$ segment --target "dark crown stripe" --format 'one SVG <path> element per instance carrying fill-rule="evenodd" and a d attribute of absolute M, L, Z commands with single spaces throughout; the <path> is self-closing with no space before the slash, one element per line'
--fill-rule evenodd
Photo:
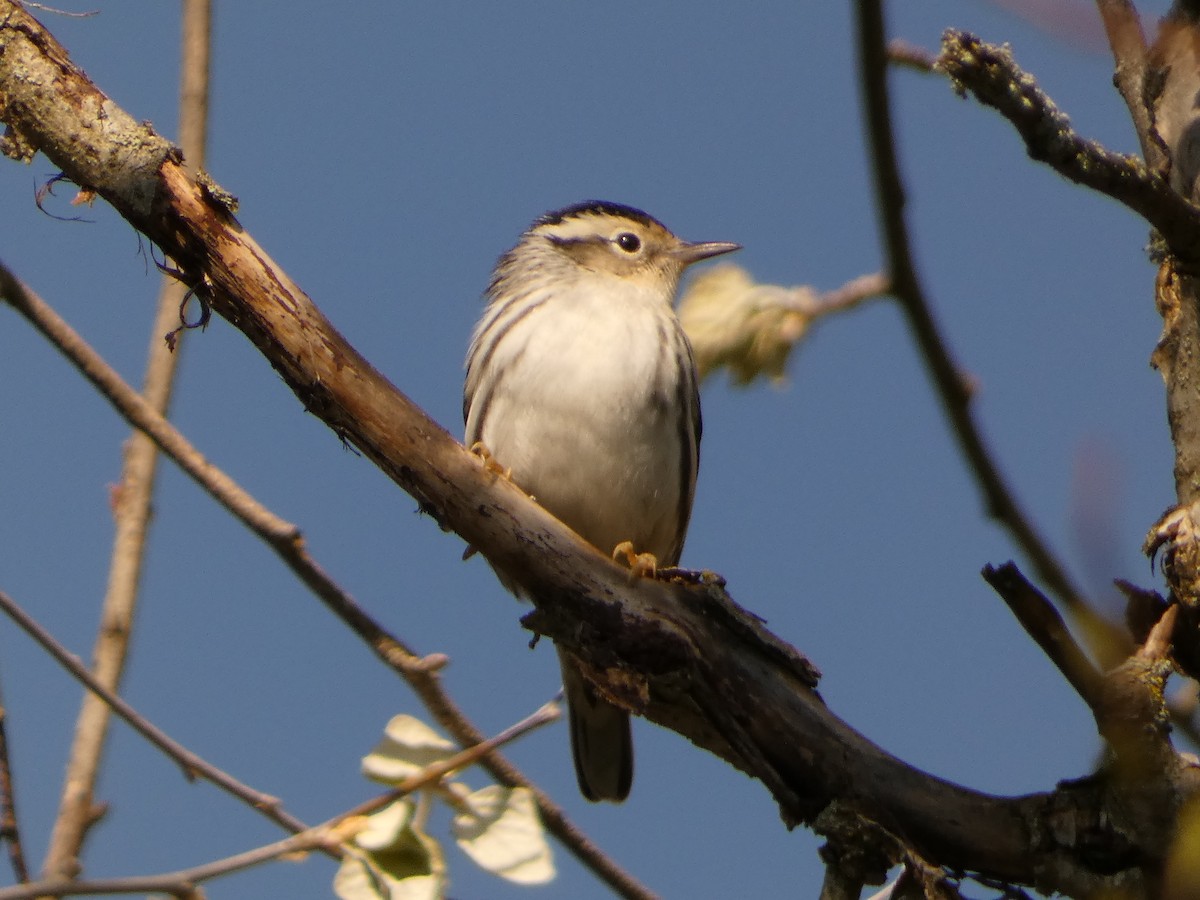
<path fill-rule="evenodd" d="M 548 212 L 534 222 L 533 227 L 559 224 L 567 219 L 588 214 L 599 214 L 625 217 L 645 225 L 654 225 L 666 229 L 660 222 L 641 210 L 625 205 L 606 201 L 588 200 L 554 211 Z"/>

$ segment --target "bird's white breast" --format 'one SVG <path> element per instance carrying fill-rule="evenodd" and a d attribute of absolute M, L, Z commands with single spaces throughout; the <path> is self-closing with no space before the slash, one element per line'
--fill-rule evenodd
<path fill-rule="evenodd" d="M 503 467 L 511 467 L 513 480 L 586 539 L 607 553 L 620 541 L 632 540 L 638 552 L 650 552 L 673 563 L 687 522 L 680 519 L 686 435 L 677 422 L 681 414 L 674 358 L 678 323 L 662 299 L 632 285 L 600 285 L 594 290 L 579 289 L 549 298 L 533 312 L 513 324 L 485 362 L 472 355 L 472 366 L 485 365 L 493 371 L 468 373 L 476 387 L 468 413 L 467 440 L 481 440 Z M 498 378 L 481 423 L 479 385 L 498 372 Z"/>

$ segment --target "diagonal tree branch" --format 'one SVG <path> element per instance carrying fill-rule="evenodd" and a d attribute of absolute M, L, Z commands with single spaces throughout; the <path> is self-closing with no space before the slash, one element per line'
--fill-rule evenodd
<path fill-rule="evenodd" d="M 975 36 L 955 29 L 946 30 L 937 68 L 949 76 L 960 94 L 971 93 L 980 102 L 995 109 L 1011 122 L 1024 141 L 1030 158 L 1046 163 L 1065 178 L 1109 196 L 1128 207 L 1156 228 L 1178 258 L 1194 265 L 1200 258 L 1200 243 L 1194 238 L 1200 231 L 1200 211 L 1171 189 L 1166 179 L 1136 157 L 1113 153 L 1073 131 L 1067 118 L 1029 75 L 1018 67 L 1008 49 L 985 43 Z"/>
<path fill-rule="evenodd" d="M 1114 81 L 1129 110 L 1144 158 L 1152 168 L 1159 169 L 1163 162 L 1162 148 L 1153 137 L 1152 122 L 1146 102 L 1145 89 L 1147 69 L 1147 48 L 1140 18 L 1131 0 L 1096 0 L 1096 5 L 1101 16 L 1115 63 Z"/>
<path fill-rule="evenodd" d="M 147 740 L 180 765 L 189 778 L 201 777 L 235 797 L 289 831 L 301 832 L 307 826 L 281 808 L 279 801 L 248 786 L 181 745 L 138 713 L 135 709 L 109 689 L 75 657 L 67 652 L 59 642 L 4 592 L 0 590 L 0 610 L 11 619 L 54 659 L 93 694 Z M 62 876 L 51 876 L 52 880 Z"/>
<path fill-rule="evenodd" d="M 126 443 L 119 486 L 114 493 L 113 513 L 115 532 L 108 581 L 92 658 L 93 671 L 100 683 L 113 692 L 119 687 L 133 633 L 138 594 L 149 532 L 158 456 L 157 446 L 141 432 L 135 430 Z M 85 691 L 68 759 L 60 805 L 43 866 L 44 878 L 74 878 L 81 871 L 80 850 L 94 820 L 94 794 L 108 731 L 111 710 L 96 694 Z M 208 106 L 208 79 L 211 33 L 211 0 L 184 0 L 180 98 L 180 138 L 183 152 L 194 173 L 204 165 Z M 151 408 L 165 415 L 171 398 L 179 356 L 166 346 L 161 336 L 173 327 L 185 290 L 173 279 L 164 277 L 152 326 L 143 394 Z"/>
<path fill-rule="evenodd" d="M 344 845 L 361 829 L 361 823 L 354 820 L 377 811 L 401 797 L 437 782 L 451 772 L 471 766 L 488 753 L 558 718 L 561 714 L 557 704 L 550 703 L 478 745 L 464 750 L 447 759 L 432 764 L 408 777 L 394 789 L 371 799 L 318 825 L 297 830 L 291 837 L 227 857 L 171 873 L 94 880 L 85 882 L 51 879 L 11 888 L 0 888 L 0 900 L 27 900 L 47 896 L 58 897 L 92 895 L 170 893 L 186 900 L 202 900 L 204 894 L 195 888 L 200 883 L 228 875 L 285 856 L 317 850 L 339 859 L 348 851 Z"/>
<path fill-rule="evenodd" d="M 238 520 L 265 542 L 300 580 L 390 668 L 404 678 L 436 720 L 463 746 L 479 745 L 486 737 L 468 718 L 447 693 L 438 672 L 446 660 L 444 656 L 421 657 L 388 632 L 320 567 L 308 552 L 299 529 L 270 511 L 211 463 L 134 389 L 123 382 L 117 373 L 39 297 L 22 284 L 0 262 L 0 299 L 12 305 L 61 351 L 133 427 L 146 436 Z M 546 826 L 576 858 L 623 897 L 650 898 L 653 894 L 605 853 L 569 819 L 563 809 L 501 754 L 492 752 L 481 763 L 501 784 L 526 787 L 533 793 Z"/>
<path fill-rule="evenodd" d="M 919 347 L 962 452 L 983 494 L 988 513 L 1005 526 L 1021 550 L 1028 556 L 1038 576 L 1086 629 L 1107 664 L 1114 664 L 1129 651 L 1129 641 L 1094 611 L 1016 498 L 986 444 L 972 410 L 970 387 L 959 371 L 938 326 L 917 271 L 904 213 L 905 195 L 896 154 L 887 81 L 887 44 L 881 4 L 878 0 L 861 0 L 857 3 L 860 65 L 874 178 L 892 287 Z"/>
<path fill-rule="evenodd" d="M 8 854 L 15 878 L 19 882 L 28 882 L 29 872 L 22 845 L 8 745 L 7 727 L 8 711 L 0 700 L 0 839 L 8 846 Z"/>
<path fill-rule="evenodd" d="M 984 578 L 1004 600 L 1026 631 L 1039 645 L 1091 710 L 1100 709 L 1103 677 L 1075 641 L 1062 618 L 1047 598 L 1030 583 L 1011 562 L 997 568 L 988 564 L 982 572 Z"/>
<path fill-rule="evenodd" d="M 1177 504 L 1151 531 L 1144 548 L 1152 557 L 1164 546 L 1163 569 L 1175 599 L 1183 604 L 1175 639 L 1189 657 L 1194 657 L 1200 644 L 1195 625 L 1200 618 L 1200 396 L 1200 276 L 1200 208 L 1190 203 L 1180 191 L 1195 191 L 1194 154 L 1188 150 L 1200 77 L 1195 65 L 1200 39 L 1200 25 L 1192 14 L 1170 19 L 1153 53 L 1156 80 L 1155 119 L 1150 124 L 1160 171 L 1152 171 L 1136 158 L 1116 155 L 1077 134 L 1031 76 L 1019 69 L 1007 49 L 985 44 L 971 34 L 947 30 L 938 67 L 982 102 L 995 108 L 1017 128 L 1031 157 L 1046 162 L 1065 177 L 1114 198 L 1142 216 L 1158 231 L 1167 247 L 1157 247 L 1160 264 L 1154 296 L 1165 327 L 1150 360 L 1165 382 L 1167 414 L 1175 456 L 1174 472 Z M 1140 32 L 1124 37 L 1121 52 L 1137 56 Z M 1124 30 L 1134 27 L 1125 19 Z"/>

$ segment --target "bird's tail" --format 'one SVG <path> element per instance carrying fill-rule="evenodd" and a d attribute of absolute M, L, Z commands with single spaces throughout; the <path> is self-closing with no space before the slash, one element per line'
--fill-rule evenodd
<path fill-rule="evenodd" d="M 572 752 L 580 791 L 588 800 L 621 802 L 629 795 L 633 775 L 633 752 L 629 713 L 601 698 L 583 676 L 574 661 L 560 651 L 559 656 L 569 716 Z"/>

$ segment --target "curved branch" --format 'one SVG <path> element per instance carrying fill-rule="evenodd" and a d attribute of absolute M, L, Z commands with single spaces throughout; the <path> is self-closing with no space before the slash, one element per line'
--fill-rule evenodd
<path fill-rule="evenodd" d="M 1171 188 L 1166 179 L 1135 157 L 1110 152 L 1095 142 L 1084 138 L 1072 129 L 1068 119 L 1028 74 L 1019 68 L 1006 48 L 991 45 L 964 31 L 946 30 L 937 68 L 947 74 L 962 95 L 969 91 L 978 101 L 997 110 L 1016 127 L 1031 158 L 1048 164 L 1063 177 L 1115 199 L 1138 214 L 1157 229 L 1175 256 L 1192 265 L 1200 263 L 1200 243 L 1195 239 L 1200 230 L 1200 211 Z"/>
<path fill-rule="evenodd" d="M 1129 641 L 1094 611 L 1021 506 L 984 441 L 972 410 L 970 387 L 957 368 L 939 328 L 915 268 L 913 252 L 904 215 L 905 195 L 896 155 L 887 82 L 887 49 L 881 5 L 877 0 L 861 0 L 857 5 L 859 20 L 859 52 L 872 161 L 892 289 L 905 314 L 962 451 L 983 494 L 988 512 L 1006 527 L 1021 550 L 1027 555 L 1039 577 L 1087 629 L 1095 647 L 1101 651 L 1107 663 L 1114 664 L 1129 651 Z M 947 68 L 945 45 L 937 66 Z"/>
<path fill-rule="evenodd" d="M 1164 161 L 1162 148 L 1153 136 L 1154 128 L 1146 102 L 1145 89 L 1147 69 L 1147 48 L 1140 18 L 1131 0 L 1095 0 L 1103 22 L 1115 64 L 1114 81 L 1130 113 L 1143 155 L 1152 168 L 1159 169 Z"/>
<path fill-rule="evenodd" d="M 403 678 L 438 722 L 463 746 L 479 745 L 486 738 L 446 692 L 438 671 L 445 659 L 439 656 L 421 657 L 376 622 L 346 591 L 325 572 L 307 550 L 298 527 L 270 511 L 208 460 L 66 324 L 44 301 L 25 286 L 0 261 L 0 299 L 9 303 L 58 348 L 134 428 L 144 435 L 227 510 L 269 546 L 310 591 L 363 641 L 380 660 Z M 480 764 L 502 784 L 530 789 L 546 826 L 578 860 L 624 897 L 646 898 L 654 895 L 581 831 L 551 797 L 500 753 L 490 753 Z"/>
<path fill-rule="evenodd" d="M 1015 565 L 1010 562 L 997 568 L 989 565 L 983 569 L 982 576 L 1004 600 L 1027 633 L 1035 640 L 1087 705 L 1094 712 L 1100 707 L 1103 677 L 1076 642 L 1059 613 L 1045 596 L 1022 575 Z"/>
<path fill-rule="evenodd" d="M 51 877 L 36 883 L 0 889 L 0 900 L 27 900 L 48 896 L 59 897 L 85 895 L 171 893 L 185 900 L 204 896 L 195 885 L 289 855 L 317 850 L 336 858 L 344 856 L 346 844 L 363 826 L 355 820 L 373 813 L 407 794 L 435 783 L 450 773 L 478 763 L 486 754 L 558 718 L 561 713 L 554 702 L 544 705 L 532 714 L 478 745 L 431 764 L 409 776 L 394 788 L 315 826 L 300 826 L 291 837 L 227 857 L 171 873 L 85 881 L 74 881 Z"/>
<path fill-rule="evenodd" d="M 7 846 L 10 863 L 17 882 L 28 882 L 30 877 L 22 843 L 16 804 L 8 746 L 7 729 L 8 710 L 0 702 L 0 838 Z"/>
<path fill-rule="evenodd" d="M 100 623 L 91 656 L 93 672 L 101 684 L 115 692 L 120 685 L 133 636 L 146 544 L 150 529 L 159 450 L 148 437 L 135 429 L 125 447 L 118 490 L 114 491 L 113 516 L 115 528 L 108 580 L 100 614 Z M 44 878 L 73 878 L 79 874 L 81 849 L 94 821 L 94 796 L 110 722 L 110 708 L 95 695 L 85 691 L 72 738 L 59 806 L 43 866 Z M 211 0 L 188 0 L 183 5 L 183 21 L 180 108 L 181 147 L 194 171 L 204 165 L 208 105 L 208 78 L 211 25 Z M 164 276 L 152 325 L 143 393 L 151 408 L 165 415 L 173 390 L 179 357 L 160 340 L 176 318 L 185 293 L 178 283 Z"/>
<path fill-rule="evenodd" d="M 1197 91 L 1197 49 L 1200 45 L 1200 27 L 1194 12 L 1170 17 L 1151 56 L 1158 97 L 1151 99 L 1156 115 L 1151 128 L 1160 161 L 1169 153 L 1179 157 L 1160 167 L 1168 176 L 1149 169 L 1137 158 L 1114 154 L 1078 135 L 1030 76 L 1019 69 L 1006 49 L 985 44 L 969 33 L 946 31 L 939 67 L 953 78 L 961 90 L 969 90 L 982 102 L 997 109 L 1018 129 L 1032 158 L 1044 161 L 1065 177 L 1118 200 L 1147 220 L 1167 242 L 1156 281 L 1156 302 L 1165 327 L 1150 360 L 1164 378 L 1168 421 L 1175 455 L 1174 472 L 1177 504 L 1151 531 L 1143 548 L 1152 556 L 1165 547 L 1162 566 L 1174 598 L 1184 605 L 1175 636 L 1178 647 L 1175 655 L 1187 668 L 1200 650 L 1195 623 L 1200 613 L 1200 389 L 1200 209 L 1183 196 L 1196 190 L 1195 154 L 1190 148 Z M 1141 38 L 1131 32 L 1122 40 L 1135 46 Z M 1136 55 L 1140 50 L 1126 46 L 1126 52 Z"/>
<path fill-rule="evenodd" d="M 48 632 L 4 592 L 0 590 L 0 610 L 11 619 L 90 692 L 147 740 L 179 765 L 188 778 L 201 777 L 238 799 L 285 829 L 294 832 L 304 831 L 306 825 L 285 811 L 278 799 L 255 790 L 186 748 L 142 716 L 130 705 L 107 687 L 77 658 L 71 654 Z M 52 880 L 65 876 L 55 874 L 48 877 Z"/>

